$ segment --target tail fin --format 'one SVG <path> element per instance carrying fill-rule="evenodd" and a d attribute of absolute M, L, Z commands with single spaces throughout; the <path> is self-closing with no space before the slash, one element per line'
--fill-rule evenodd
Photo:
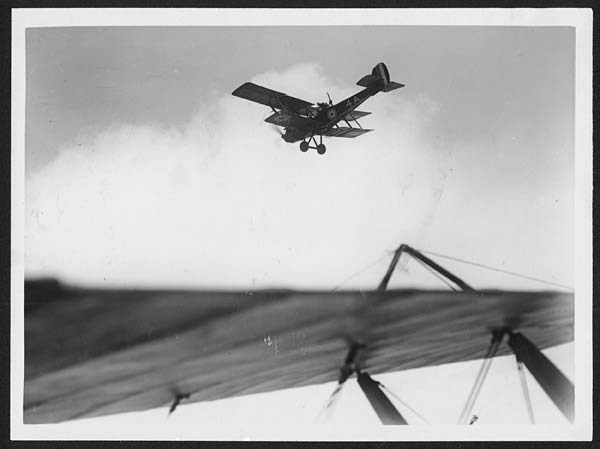
<path fill-rule="evenodd" d="M 387 68 L 384 63 L 378 63 L 373 69 L 371 74 L 365 76 L 358 81 L 357 84 L 364 87 L 379 87 L 382 91 L 387 92 L 394 90 L 398 88 L 404 87 L 404 84 L 398 83 L 390 80 L 389 72 Z"/>

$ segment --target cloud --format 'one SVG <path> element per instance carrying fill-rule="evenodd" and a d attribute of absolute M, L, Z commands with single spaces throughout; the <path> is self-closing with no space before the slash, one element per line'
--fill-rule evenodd
<path fill-rule="evenodd" d="M 301 153 L 296 144 L 287 144 L 262 120 L 270 113 L 266 108 L 226 94 L 212 93 L 198 100 L 199 110 L 187 125 L 174 129 L 155 125 L 137 126 L 123 124 L 86 137 L 84 145 L 73 144 L 62 148 L 56 159 L 26 179 L 26 225 L 25 230 L 26 272 L 31 275 L 51 274 L 76 282 L 139 285 L 248 287 L 282 285 L 299 287 L 332 285 L 402 241 L 411 241 L 426 233 L 444 189 L 443 160 L 425 131 L 435 112 L 435 104 L 425 99 L 408 102 L 400 90 L 370 99 L 361 109 L 374 112 L 361 123 L 377 130 L 356 139 L 326 139 L 327 153 L 321 157 L 314 151 Z M 328 91 L 336 101 L 356 91 L 357 86 L 340 86 L 316 64 L 303 64 L 259 75 L 253 81 L 311 101 L 323 101 Z"/>

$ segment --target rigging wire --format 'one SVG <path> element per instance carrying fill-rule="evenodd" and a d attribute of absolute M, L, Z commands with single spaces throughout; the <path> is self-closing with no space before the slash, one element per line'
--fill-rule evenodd
<path fill-rule="evenodd" d="M 531 424 L 535 424 L 535 420 L 534 417 L 532 404 L 527 385 L 525 373 L 522 360 L 517 359 L 517 367 L 519 372 L 522 388 L 523 393 L 527 407 L 528 413 L 530 420 Z"/>
<path fill-rule="evenodd" d="M 502 340 L 502 338 L 494 335 L 486 352 L 483 363 L 477 375 L 476 380 L 469 395 L 459 418 L 458 424 L 465 424 L 467 418 L 470 414 L 480 392 L 484 381 L 490 369 L 493 359 Z"/>
<path fill-rule="evenodd" d="M 388 388 L 380 382 L 379 383 L 380 387 L 383 389 L 399 402 L 399 403 L 405 407 L 417 416 L 423 421 L 427 424 L 430 424 L 429 421 L 420 414 L 408 404 L 404 401 L 401 399 Z"/>
<path fill-rule="evenodd" d="M 520 274 L 515 272 L 494 267 L 483 264 L 476 262 L 474 262 L 459 258 L 445 255 L 431 251 L 427 251 L 419 249 L 420 252 L 431 255 L 447 259 L 456 261 L 461 263 L 468 264 L 493 271 L 499 272 L 510 275 L 534 281 L 563 288 L 571 291 L 575 290 L 571 287 L 567 286 L 563 284 L 553 282 L 538 278 Z"/>
<path fill-rule="evenodd" d="M 378 259 L 373 262 L 369 263 L 369 264 L 342 281 L 335 287 L 327 293 L 329 294 L 333 293 L 345 284 L 356 277 L 377 264 L 386 257 L 389 257 L 390 254 L 389 251 L 385 251 Z"/>

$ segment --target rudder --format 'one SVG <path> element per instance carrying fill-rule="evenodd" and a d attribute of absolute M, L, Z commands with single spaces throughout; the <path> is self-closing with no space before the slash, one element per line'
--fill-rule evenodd
<path fill-rule="evenodd" d="M 390 80 L 389 72 L 385 64 L 381 62 L 376 65 L 372 70 L 371 74 L 365 76 L 358 81 L 357 84 L 364 87 L 379 87 L 382 91 L 387 92 L 391 91 L 404 86 L 404 84 L 398 83 Z"/>

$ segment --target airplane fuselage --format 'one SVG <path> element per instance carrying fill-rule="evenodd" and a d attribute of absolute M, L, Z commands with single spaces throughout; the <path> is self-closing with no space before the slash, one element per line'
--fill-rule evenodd
<path fill-rule="evenodd" d="M 322 108 L 315 116 L 310 118 L 314 121 L 314 126 L 302 131 L 297 129 L 287 128 L 283 138 L 286 142 L 291 143 L 297 142 L 314 135 L 318 135 L 326 131 L 334 126 L 340 121 L 344 119 L 370 97 L 381 91 L 380 87 L 368 87 L 334 105 Z"/>

